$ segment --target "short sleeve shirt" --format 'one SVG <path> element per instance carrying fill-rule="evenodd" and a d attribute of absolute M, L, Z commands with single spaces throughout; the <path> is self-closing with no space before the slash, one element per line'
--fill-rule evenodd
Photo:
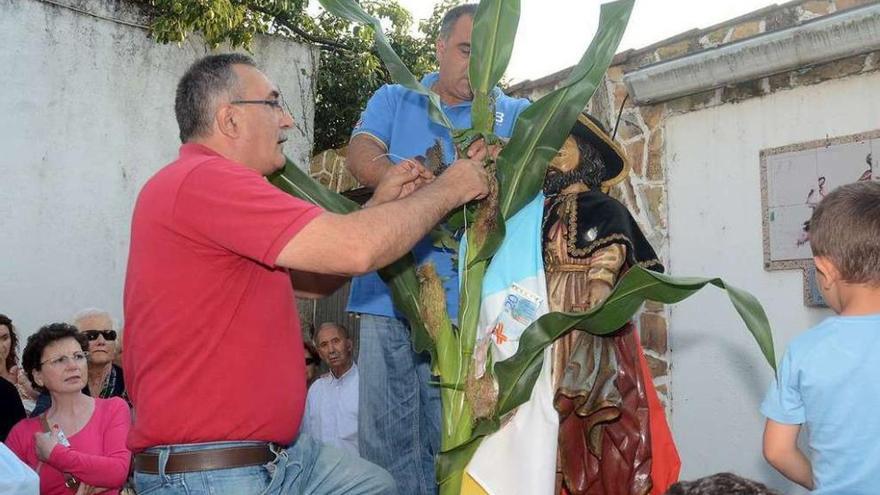
<path fill-rule="evenodd" d="M 363 134 L 370 136 L 387 149 L 389 158 L 394 164 L 406 158 L 426 155 L 426 151 L 439 140 L 443 149 L 445 163 L 450 164 L 454 159 L 454 149 L 449 130 L 429 119 L 427 98 L 400 85 L 387 85 L 380 88 L 370 99 L 353 131 L 352 136 Z M 375 272 L 353 279 L 347 311 L 384 316 L 402 316 L 394 310 L 387 287 Z M 450 251 L 442 248 L 435 248 L 429 237 L 416 244 L 412 251 L 418 264 L 433 262 L 444 281 L 448 309 L 452 318 L 457 319 L 458 301 L 458 278 Z M 507 97 L 496 87 L 494 93 L 496 109 L 495 132 L 499 137 L 508 137 L 512 135 L 516 119 L 529 104 L 527 99 Z M 471 128 L 471 101 L 455 105 L 443 105 L 444 112 L 457 129 Z M 424 86 L 430 88 L 438 79 L 438 73 L 431 73 L 421 81 Z"/>
<path fill-rule="evenodd" d="M 877 412 L 880 408 L 880 315 L 831 317 L 799 336 L 791 342 L 781 361 L 776 378 L 771 385 L 761 406 L 761 412 L 766 417 L 781 424 L 803 424 L 809 439 L 810 455 L 816 487 L 814 494 L 834 494 L 861 495 L 876 494 L 880 483 L 880 420 Z"/>
<path fill-rule="evenodd" d="M 124 365 L 128 391 L 136 413 L 128 444 L 135 452 L 157 445 L 235 440 L 253 440 L 290 444 L 295 437 L 303 413 L 306 390 L 302 337 L 289 272 L 274 265 L 277 257 L 288 241 L 321 212 L 320 208 L 290 196 L 268 183 L 259 173 L 197 144 L 184 144 L 179 159 L 161 170 L 144 185 L 134 209 L 124 301 L 126 319 Z"/>

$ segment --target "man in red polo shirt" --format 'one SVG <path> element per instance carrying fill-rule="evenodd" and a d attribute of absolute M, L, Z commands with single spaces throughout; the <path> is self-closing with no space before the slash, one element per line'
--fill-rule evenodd
<path fill-rule="evenodd" d="M 293 120 L 284 108 L 278 88 L 243 54 L 208 55 L 191 66 L 178 85 L 175 107 L 182 143 L 179 158 L 156 173 L 143 187 L 134 210 L 125 292 L 126 346 L 124 365 L 136 417 L 128 442 L 135 456 L 135 480 L 138 491 L 157 489 L 156 493 L 183 493 L 185 489 L 215 493 L 397 493 L 393 481 L 385 471 L 351 454 L 320 445 L 298 432 L 306 396 L 303 348 L 293 289 L 321 293 L 351 275 L 369 272 L 400 258 L 451 209 L 487 194 L 487 180 L 479 159 L 458 161 L 438 178 L 413 163 L 384 177 L 368 207 L 347 215 L 333 214 L 279 191 L 263 178 L 284 165 L 283 144 Z"/>

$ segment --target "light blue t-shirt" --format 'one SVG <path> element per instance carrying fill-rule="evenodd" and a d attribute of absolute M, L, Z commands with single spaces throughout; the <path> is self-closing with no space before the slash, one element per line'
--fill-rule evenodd
<path fill-rule="evenodd" d="M 352 135 L 367 134 L 385 145 L 390 160 L 395 164 L 406 158 L 426 155 L 426 150 L 435 144 L 437 138 L 443 143 L 445 163 L 451 164 L 454 158 L 454 148 L 449 131 L 428 118 L 428 98 L 398 85 L 384 85 L 372 96 L 354 129 Z M 384 316 L 403 317 L 394 309 L 388 288 L 377 274 L 373 272 L 353 280 L 347 311 Z M 434 247 L 431 238 L 425 238 L 412 249 L 418 265 L 430 260 L 436 265 L 438 273 L 444 280 L 448 309 L 452 320 L 457 319 L 458 307 L 458 277 L 454 267 L 451 251 Z M 507 97 L 496 87 L 494 91 L 496 111 L 495 133 L 502 137 L 509 137 L 512 133 L 516 117 L 530 104 L 526 99 Z M 456 128 L 467 129 L 471 127 L 471 101 L 455 105 L 443 105 L 443 110 Z M 429 89 L 439 78 L 436 72 L 423 77 L 422 84 Z"/>
<path fill-rule="evenodd" d="M 804 424 L 808 435 L 811 461 L 816 488 L 814 494 L 874 495 L 880 492 L 880 314 L 865 316 L 831 317 L 799 336 L 790 343 L 780 365 L 776 379 L 771 385 L 761 406 L 762 415 L 782 424 Z"/>

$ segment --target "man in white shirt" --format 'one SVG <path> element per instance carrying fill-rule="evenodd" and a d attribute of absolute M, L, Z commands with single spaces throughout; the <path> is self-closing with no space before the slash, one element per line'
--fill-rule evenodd
<path fill-rule="evenodd" d="M 358 370 L 352 358 L 352 342 L 345 327 L 334 322 L 327 322 L 320 325 L 313 338 L 318 353 L 323 361 L 328 364 L 330 372 L 320 376 L 309 388 L 303 425 L 303 431 L 320 442 L 358 454 L 358 401 L 359 397 Z"/>

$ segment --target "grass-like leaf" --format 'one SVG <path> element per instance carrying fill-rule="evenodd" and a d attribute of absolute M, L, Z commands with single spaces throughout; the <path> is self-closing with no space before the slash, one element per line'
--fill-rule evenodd
<path fill-rule="evenodd" d="M 472 50 L 470 58 L 469 75 L 473 93 L 472 118 L 472 125 L 477 131 L 487 133 L 492 131 L 495 117 L 494 104 L 491 98 L 492 92 L 507 68 L 510 59 L 515 38 L 520 14 L 520 0 L 482 0 L 479 4 L 474 20 L 471 43 Z"/>
<path fill-rule="evenodd" d="M 426 96 L 429 101 L 428 109 L 430 118 L 435 122 L 452 130 L 452 124 L 443 111 L 440 100 L 438 95 L 423 86 L 403 63 L 399 56 L 394 51 L 382 28 L 380 21 L 366 12 L 355 0 L 319 0 L 321 4 L 328 12 L 353 22 L 370 26 L 373 30 L 376 48 L 394 82 L 398 83 L 411 90 Z"/>
<path fill-rule="evenodd" d="M 622 37 L 634 4 L 634 0 L 620 0 L 602 5 L 598 31 L 589 47 L 562 87 L 546 95 L 530 106 L 518 117 L 513 136 L 498 158 L 498 176 L 500 184 L 500 210 L 504 219 L 508 219 L 532 199 L 542 186 L 547 166 L 569 134 L 578 116 L 582 112 L 607 70 Z"/>

